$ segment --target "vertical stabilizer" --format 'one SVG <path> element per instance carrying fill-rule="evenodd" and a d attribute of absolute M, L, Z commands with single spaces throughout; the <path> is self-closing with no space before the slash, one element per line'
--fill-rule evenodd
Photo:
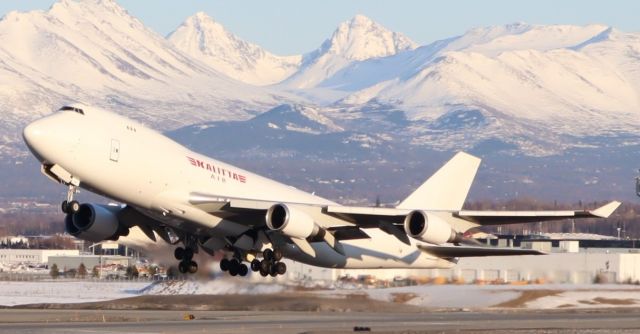
<path fill-rule="evenodd" d="M 400 209 L 452 210 L 461 210 L 481 161 L 481 159 L 464 152 L 459 152 L 409 196 L 396 207 Z"/>

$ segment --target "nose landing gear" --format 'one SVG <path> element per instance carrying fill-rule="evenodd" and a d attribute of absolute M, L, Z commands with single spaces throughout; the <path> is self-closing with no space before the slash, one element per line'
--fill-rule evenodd
<path fill-rule="evenodd" d="M 80 207 L 80 203 L 77 201 L 73 200 L 74 195 L 77 191 L 77 187 L 74 185 L 68 185 L 67 199 L 62 202 L 61 207 L 63 213 L 68 214 L 73 214 L 79 211 Z"/>

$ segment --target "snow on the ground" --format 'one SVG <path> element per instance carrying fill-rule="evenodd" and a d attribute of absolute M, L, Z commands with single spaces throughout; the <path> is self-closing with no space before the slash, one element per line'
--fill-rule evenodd
<path fill-rule="evenodd" d="M 632 291 L 569 291 L 563 292 L 558 295 L 550 296 L 539 298 L 530 302 L 526 303 L 526 308 L 533 309 L 579 308 L 591 308 L 614 307 L 636 307 L 640 306 L 640 291 L 636 290 Z"/>
<path fill-rule="evenodd" d="M 110 300 L 135 296 L 139 294 L 139 291 L 149 285 L 149 282 L 133 282 L 129 281 L 125 282 L 118 281 L 112 282 L 78 281 L 52 281 L 4 282 L 0 285 L 0 305 L 9 306 L 26 304 L 49 303 L 78 303 Z"/>
<path fill-rule="evenodd" d="M 550 284 L 546 285 L 527 285 L 523 286 L 501 285 L 428 285 L 373 289 L 358 289 L 327 291 L 320 291 L 319 294 L 338 296 L 359 293 L 367 294 L 372 299 L 383 301 L 394 301 L 394 299 L 403 297 L 407 298 L 406 304 L 425 307 L 442 308 L 489 308 L 518 298 L 526 291 L 558 291 L 557 295 L 547 296 L 532 300 L 520 306 L 532 309 L 549 309 L 561 307 L 599 307 L 640 306 L 640 286 L 630 285 L 583 285 Z"/>
<path fill-rule="evenodd" d="M 351 290 L 321 291 L 320 294 L 331 295 L 335 296 L 362 293 L 367 294 L 371 299 L 383 301 L 394 301 L 395 298 L 401 295 L 414 296 L 406 301 L 406 304 L 427 307 L 456 308 L 481 308 L 488 307 L 514 299 L 520 296 L 519 292 L 513 290 L 501 289 L 497 286 L 454 285 L 424 285 L 420 286 L 412 286 L 388 288 L 363 289 Z"/>
<path fill-rule="evenodd" d="M 161 295 L 207 294 L 216 295 L 237 294 L 272 294 L 282 292 L 289 288 L 281 284 L 259 283 L 244 280 L 228 279 L 224 279 L 209 281 L 169 281 L 151 285 L 140 292 L 144 294 Z"/>
<path fill-rule="evenodd" d="M 491 308 L 503 303 L 515 300 L 528 292 L 537 291 L 543 292 L 513 307 L 532 309 L 627 307 L 640 307 L 640 286 L 630 285 L 579 285 L 550 284 L 521 286 L 503 285 L 431 285 L 385 288 L 371 288 L 339 287 L 334 289 L 309 291 L 320 296 L 340 298 L 348 295 L 365 294 L 375 300 L 395 302 L 403 302 L 410 305 L 433 308 L 463 308 L 476 309 Z M 266 294 L 275 294 L 292 290 L 294 286 L 274 283 L 262 283 L 230 278 L 223 278 L 210 281 L 168 281 L 156 283 L 128 281 L 85 281 L 59 280 L 16 282 L 1 282 L 0 287 L 0 305 L 7 306 L 42 303 L 79 303 L 111 300 L 142 295 L 178 295 L 199 294 L 214 295 L 237 294 L 251 295 Z"/>

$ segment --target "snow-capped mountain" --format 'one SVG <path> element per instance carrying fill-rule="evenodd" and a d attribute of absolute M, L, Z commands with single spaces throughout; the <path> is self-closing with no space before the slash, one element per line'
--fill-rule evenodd
<path fill-rule="evenodd" d="M 283 57 L 275 55 L 254 44 L 245 41 L 228 31 L 220 24 L 203 12 L 199 12 L 188 19 L 179 27 L 167 37 L 178 49 L 188 54 L 230 77 L 243 82 L 256 85 L 266 85 L 279 82 L 288 77 L 298 69 L 301 61 L 301 55 Z"/>
<path fill-rule="evenodd" d="M 391 56 L 406 51 L 414 49 L 417 45 L 403 34 L 390 31 L 381 25 L 362 15 L 357 15 L 349 21 L 341 23 L 330 38 L 325 41 L 318 49 L 303 56 L 302 63 L 300 69 L 283 83 L 285 86 L 299 89 L 312 88 L 345 67 L 356 62 L 371 59 Z"/>
<path fill-rule="evenodd" d="M 112 0 L 59 0 L 48 11 L 10 12 L 0 20 L 0 109 L 3 115 L 2 136 L 0 140 L 0 151 L 15 150 L 15 144 L 21 145 L 20 130 L 25 123 L 50 112 L 64 103 L 76 101 L 105 106 L 152 124 L 161 129 L 169 129 L 195 122 L 217 119 L 244 119 L 259 110 L 267 109 L 284 99 L 271 90 L 245 84 L 232 79 L 178 50 L 168 41 L 148 28 Z"/>
<path fill-rule="evenodd" d="M 409 119 L 436 122 L 442 119 L 473 117 L 481 117 L 485 120 L 470 135 L 468 127 L 448 128 L 446 133 L 434 131 L 431 126 L 424 126 L 414 132 L 414 143 L 433 145 L 442 142 L 449 149 L 469 147 L 489 137 L 502 138 L 534 155 L 557 153 L 567 147 L 581 144 L 576 138 L 638 132 L 639 128 L 640 108 L 639 63 L 640 33 L 621 33 L 607 26 L 593 25 L 583 27 L 569 26 L 542 26 L 514 24 L 505 26 L 473 29 L 465 35 L 437 42 L 406 52 L 380 59 L 352 63 L 321 83 L 319 87 L 341 91 L 345 96 L 336 104 L 345 107 L 372 104 L 389 104 L 405 111 Z M 450 141 L 453 137 L 465 140 Z"/>
<path fill-rule="evenodd" d="M 360 14 L 343 24 L 316 50 L 300 56 L 280 57 L 237 37 L 203 13 L 196 13 L 166 38 L 156 34 L 112 0 L 60 0 L 47 11 L 11 12 L 0 20 L 0 134 L 0 156 L 15 159 L 1 159 L 0 177 L 10 176 L 16 183 L 13 194 L 19 186 L 20 164 L 29 161 L 19 133 L 24 125 L 66 103 L 78 101 L 115 110 L 169 133 L 187 145 L 221 158 L 242 159 L 258 172 L 278 170 L 273 164 L 295 165 L 292 156 L 302 157 L 322 174 L 324 168 L 334 168 L 336 175 L 329 184 L 339 184 L 346 164 L 355 180 L 369 186 L 369 177 L 397 176 L 397 185 L 408 178 L 420 183 L 426 155 L 445 159 L 449 152 L 463 149 L 509 162 L 510 156 L 526 157 L 528 166 L 552 166 L 560 171 L 580 165 L 572 181 L 592 185 L 608 176 L 619 190 L 630 176 L 622 173 L 630 164 L 619 167 L 616 160 L 640 149 L 640 33 L 626 33 L 604 25 L 585 26 L 512 24 L 471 29 L 465 34 L 418 46 L 400 33 L 392 32 Z M 384 192 L 403 191 L 377 184 Z M 284 178 L 297 173 L 283 167 Z M 566 178 L 556 174 L 555 186 Z M 544 191 L 544 179 L 535 185 Z"/>

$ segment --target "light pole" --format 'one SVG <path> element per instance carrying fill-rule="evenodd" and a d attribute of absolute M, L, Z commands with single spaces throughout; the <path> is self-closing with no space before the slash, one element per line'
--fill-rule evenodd
<path fill-rule="evenodd" d="M 640 176 L 639 176 L 635 178 L 636 182 L 636 192 L 637 196 L 639 196 L 640 198 Z M 639 168 L 639 172 L 640 174 L 640 170 Z"/>

